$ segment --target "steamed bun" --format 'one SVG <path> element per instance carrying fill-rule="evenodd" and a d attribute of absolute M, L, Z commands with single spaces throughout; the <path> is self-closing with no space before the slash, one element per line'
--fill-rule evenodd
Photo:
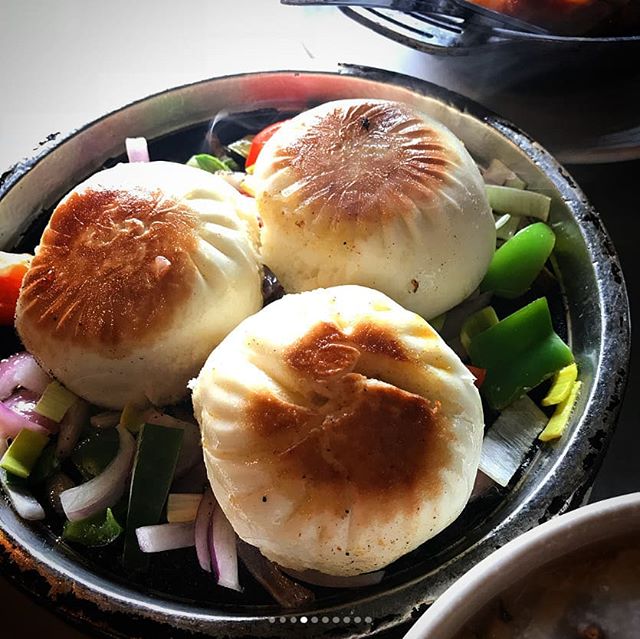
<path fill-rule="evenodd" d="M 187 394 L 187 381 L 196 375 L 210 352 L 237 323 L 261 307 L 261 265 L 257 250 L 257 225 L 253 203 L 219 177 L 195 168 L 168 162 L 122 164 L 99 172 L 72 190 L 56 208 L 44 232 L 23 284 L 17 306 L 16 327 L 24 344 L 40 363 L 69 389 L 93 403 L 116 409 L 129 402 L 161 405 L 177 401 Z"/>
<path fill-rule="evenodd" d="M 402 103 L 368 99 L 350 99 L 326 103 L 305 112 L 284 123 L 264 147 L 255 165 L 253 182 L 263 226 L 261 236 L 263 261 L 272 269 L 289 293 L 340 284 L 359 284 L 380 290 L 407 308 L 431 319 L 465 299 L 481 282 L 495 249 L 495 226 L 479 170 L 461 142 L 445 126 Z"/>
<path fill-rule="evenodd" d="M 293 570 L 313 569 L 332 575 L 354 575 L 384 567 L 438 533 L 458 516 L 470 496 L 479 460 L 483 430 L 481 401 L 471 373 L 424 319 L 406 310 L 378 291 L 358 286 L 341 286 L 285 296 L 242 322 L 212 353 L 192 386 L 195 415 L 201 427 L 206 467 L 215 496 L 238 535 L 276 563 Z"/>

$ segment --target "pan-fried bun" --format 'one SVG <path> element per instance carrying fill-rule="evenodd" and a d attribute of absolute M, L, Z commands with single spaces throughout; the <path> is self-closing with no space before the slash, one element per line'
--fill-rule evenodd
<path fill-rule="evenodd" d="M 238 535 L 275 562 L 294 570 L 311 569 L 334 575 L 353 575 L 379 569 L 420 545 L 452 522 L 467 503 L 477 470 L 483 431 L 482 405 L 472 376 L 457 356 L 421 317 L 404 309 L 376 290 L 348 285 L 285 296 L 244 321 L 214 350 L 193 385 L 193 404 L 202 431 L 205 460 L 213 491 Z"/>
<path fill-rule="evenodd" d="M 187 394 L 187 381 L 197 373 L 213 347 L 243 318 L 261 308 L 261 268 L 257 251 L 257 225 L 250 201 L 219 177 L 195 168 L 168 162 L 121 164 L 96 174 L 72 190 L 56 208 L 44 232 L 21 291 L 17 307 L 16 328 L 25 345 L 41 364 L 67 387 L 94 404 L 121 409 L 127 402 L 163 404 L 173 403 Z"/>
<path fill-rule="evenodd" d="M 264 224 L 261 234 L 263 258 L 289 293 L 346 283 L 359 284 L 380 290 L 405 307 L 431 319 L 466 298 L 481 282 L 495 249 L 495 226 L 479 170 L 461 142 L 440 123 L 402 103 L 368 99 L 350 99 L 326 103 L 303 113 L 286 122 L 265 145 L 254 167 L 254 181 L 259 212 Z"/>

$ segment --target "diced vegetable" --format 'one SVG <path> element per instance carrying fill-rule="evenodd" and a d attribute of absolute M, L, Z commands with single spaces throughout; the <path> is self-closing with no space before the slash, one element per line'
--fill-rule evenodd
<path fill-rule="evenodd" d="M 496 238 L 500 240 L 507 240 L 514 236 L 520 229 L 523 222 L 523 218 L 517 216 L 513 216 L 508 214 L 503 214 L 496 222 Z"/>
<path fill-rule="evenodd" d="M 255 136 L 251 135 L 248 135 L 227 145 L 228 149 L 246 160 L 248 156 L 251 147 L 252 141 Z"/>
<path fill-rule="evenodd" d="M 560 403 L 556 407 L 555 411 L 546 427 L 539 437 L 541 441 L 549 441 L 560 438 L 565 430 L 573 410 L 580 391 L 581 385 L 581 381 L 575 381 L 570 388 L 568 396 Z"/>
<path fill-rule="evenodd" d="M 504 409 L 485 435 L 483 442 L 479 470 L 492 479 L 501 486 L 506 487 L 515 473 L 519 469 L 536 438 L 545 427 L 548 420 L 545 414 L 526 394 Z"/>
<path fill-rule="evenodd" d="M 0 460 L 0 467 L 18 477 L 25 478 L 29 476 L 36 462 L 50 439 L 44 434 L 30 430 L 24 429 L 18 434 Z"/>
<path fill-rule="evenodd" d="M 212 561 L 212 568 L 216 576 L 217 584 L 226 588 L 238 591 L 242 590 L 238 577 L 238 560 L 236 544 L 236 535 L 220 506 L 216 505 L 212 516 L 209 543 Z"/>
<path fill-rule="evenodd" d="M 8 398 L 19 385 L 37 394 L 41 394 L 51 380 L 49 377 L 41 368 L 30 353 L 20 352 L 9 357 L 0 362 L 0 400 L 4 400 Z"/>
<path fill-rule="evenodd" d="M 460 334 L 460 340 L 464 348 L 468 351 L 470 343 L 473 337 L 494 325 L 498 323 L 499 319 L 493 307 L 487 306 L 474 313 L 467 318 L 463 324 Z"/>
<path fill-rule="evenodd" d="M 238 538 L 237 543 L 238 555 L 247 569 L 254 577 L 283 608 L 296 608 L 312 602 L 315 598 L 313 592 L 287 577 L 275 564 L 264 557 L 256 547 L 248 544 Z"/>
<path fill-rule="evenodd" d="M 137 541 L 135 529 L 159 523 L 163 508 L 166 502 L 182 443 L 183 431 L 179 429 L 145 423 L 139 433 L 137 449 L 131 484 L 127 517 L 123 562 L 126 569 L 132 572 L 144 569 L 148 562 L 148 557 L 141 552 Z"/>
<path fill-rule="evenodd" d="M 195 544 L 198 561 L 201 569 L 207 572 L 211 572 L 211 555 L 209 547 L 209 539 L 211 524 L 211 519 L 217 503 L 209 487 L 205 491 L 198 509 L 195 522 Z"/>
<path fill-rule="evenodd" d="M 45 519 L 45 511 L 30 491 L 25 480 L 12 476 L 0 467 L 0 483 L 19 516 L 26 520 L 33 521 Z"/>
<path fill-rule="evenodd" d="M 473 375 L 474 375 L 475 379 L 474 383 L 477 388 L 480 389 L 486 377 L 486 369 L 481 368 L 473 366 L 468 364 L 467 367 Z"/>
<path fill-rule="evenodd" d="M 56 422 L 60 422 L 69 408 L 78 400 L 78 397 L 55 380 L 48 384 L 36 406 L 36 412 Z"/>
<path fill-rule="evenodd" d="M 573 363 L 558 371 L 555 375 L 551 386 L 546 396 L 541 401 L 542 406 L 548 406 L 560 404 L 568 397 L 577 378 L 577 365 Z"/>
<path fill-rule="evenodd" d="M 522 190 L 526 189 L 527 184 L 521 179 L 517 175 L 513 174 L 512 176 L 507 177 L 504 183 L 505 188 L 506 187 Z"/>
<path fill-rule="evenodd" d="M 90 417 L 90 421 L 91 425 L 97 428 L 110 428 L 114 427 L 118 425 L 120 421 L 120 415 L 122 414 L 115 411 L 105 411 Z"/>
<path fill-rule="evenodd" d="M 488 269 L 480 285 L 481 291 L 492 291 L 496 296 L 512 299 L 523 295 L 530 287 L 544 266 L 555 245 L 555 233 L 542 221 L 525 227 L 496 250 Z"/>
<path fill-rule="evenodd" d="M 60 423 L 60 428 L 55 451 L 56 455 L 59 459 L 64 459 L 68 457 L 76 445 L 85 427 L 89 422 L 89 415 L 90 405 L 84 400 L 78 399 L 68 410 Z"/>
<path fill-rule="evenodd" d="M 14 321 L 16 306 L 22 281 L 28 269 L 32 256 L 25 254 L 14 254 L 0 251 L 0 325 L 12 326 Z"/>
<path fill-rule="evenodd" d="M 29 476 L 29 483 L 33 485 L 41 483 L 58 471 L 60 465 L 60 461 L 56 454 L 56 442 L 50 442 L 44 449 L 38 458 Z"/>
<path fill-rule="evenodd" d="M 129 162 L 149 162 L 150 160 L 147 141 L 145 137 L 127 137 L 125 140 L 125 146 L 127 155 Z"/>
<path fill-rule="evenodd" d="M 247 169 L 255 163 L 259 154 L 266 143 L 282 126 L 286 120 L 284 120 L 271 124 L 254 136 L 248 155 L 247 154 L 245 165 Z"/>
<path fill-rule="evenodd" d="M 187 162 L 187 165 L 204 170 L 208 172 L 215 173 L 219 171 L 226 171 L 230 170 L 228 165 L 226 164 L 220 159 L 210 154 L 203 153 L 192 156 Z"/>
<path fill-rule="evenodd" d="M 483 178 L 486 184 L 499 185 L 504 185 L 507 179 L 515 177 L 515 173 L 511 169 L 498 159 L 492 159 L 488 167 L 483 172 Z"/>
<path fill-rule="evenodd" d="M 546 298 L 539 298 L 473 338 L 469 346 L 469 354 L 473 365 L 487 369 L 487 375 L 482 388 L 483 394 L 492 407 L 499 410 L 504 408 L 562 368 L 575 360 L 570 349 L 554 331 Z"/>
<path fill-rule="evenodd" d="M 138 433 L 145 421 L 145 410 L 131 403 L 127 403 L 122 411 L 119 421 L 120 424 L 134 434 Z"/>
<path fill-rule="evenodd" d="M 167 521 L 171 523 L 178 523 L 195 521 L 199 506 L 202 500 L 203 495 L 199 493 L 173 493 L 168 495 L 167 506 Z"/>
<path fill-rule="evenodd" d="M 123 531 L 122 527 L 115 518 L 110 508 L 107 508 L 106 511 L 98 513 L 82 520 L 72 521 L 67 521 L 64 526 L 62 537 L 67 541 L 81 544 L 88 547 L 98 547 L 108 545 L 117 539 Z"/>
<path fill-rule="evenodd" d="M 89 428 L 87 434 L 77 445 L 71 455 L 71 459 L 78 470 L 85 479 L 92 479 L 102 473 L 117 455 L 120 445 L 120 436 L 117 429 L 101 429 Z"/>
<path fill-rule="evenodd" d="M 194 546 L 195 541 L 193 521 L 185 523 L 172 523 L 162 524 L 140 527 L 136 529 L 136 535 L 140 550 L 145 553 L 152 553 Z"/>
<path fill-rule="evenodd" d="M 60 495 L 64 492 L 74 487 L 74 483 L 69 476 L 62 472 L 56 472 L 56 473 L 47 478 L 44 486 L 47 502 L 56 513 L 61 516 L 66 516 L 60 500 Z"/>
<path fill-rule="evenodd" d="M 23 430 L 31 430 L 47 436 L 50 432 L 48 429 L 33 421 L 21 414 L 13 410 L 4 402 L 0 402 L 0 437 L 7 438 L 11 438 L 15 437 Z"/>
<path fill-rule="evenodd" d="M 68 519 L 72 521 L 84 519 L 101 511 L 114 506 L 124 492 L 131 468 L 135 451 L 135 441 L 132 435 L 124 428 L 118 426 L 117 431 L 119 438 L 119 449 L 117 454 L 102 473 L 85 483 L 62 492 L 60 496 L 61 504 Z"/>
<path fill-rule="evenodd" d="M 497 213 L 536 218 L 542 221 L 547 221 L 550 210 L 551 198 L 537 192 L 504 186 L 490 185 L 485 185 L 486 191 L 491 208 Z"/>

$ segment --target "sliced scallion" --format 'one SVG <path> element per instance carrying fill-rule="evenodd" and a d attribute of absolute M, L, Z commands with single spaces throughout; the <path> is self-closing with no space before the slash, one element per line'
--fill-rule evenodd
<path fill-rule="evenodd" d="M 487 306 L 474 313 L 467 318 L 463 324 L 460 334 L 460 341 L 467 352 L 471 341 L 475 336 L 499 322 L 498 317 L 493 307 Z"/>
<path fill-rule="evenodd" d="M 564 432 L 567 426 L 579 394 L 582 383 L 576 380 L 572 385 L 569 393 L 565 400 L 558 404 L 549 422 L 538 438 L 542 441 L 551 441 L 560 438 Z"/>
<path fill-rule="evenodd" d="M 36 412 L 56 422 L 60 422 L 69 408 L 77 401 L 78 397 L 55 380 L 48 384 L 43 393 L 35 408 Z"/>
<path fill-rule="evenodd" d="M 18 477 L 25 478 L 29 476 L 33 468 L 49 440 L 48 436 L 39 432 L 23 429 L 12 442 L 0 461 L 0 467 Z"/>
<path fill-rule="evenodd" d="M 537 192 L 504 186 L 492 185 L 485 185 L 485 187 L 490 206 L 497 213 L 528 217 L 533 217 L 545 221 L 548 219 L 550 210 L 551 198 Z"/>

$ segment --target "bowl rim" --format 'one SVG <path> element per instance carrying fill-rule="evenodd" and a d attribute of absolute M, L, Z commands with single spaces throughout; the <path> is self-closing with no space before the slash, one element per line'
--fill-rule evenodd
<path fill-rule="evenodd" d="M 131 102 L 47 144 L 34 157 L 18 163 L 0 179 L 0 203 L 40 163 L 58 148 L 111 117 L 166 96 L 238 78 L 277 78 L 285 75 L 294 77 L 345 76 L 407 89 L 421 95 L 441 101 L 464 115 L 470 115 L 522 150 L 529 161 L 537 165 L 562 195 L 590 250 L 595 249 L 594 268 L 602 312 L 601 336 L 608 335 L 612 342 L 598 353 L 597 393 L 593 392 L 579 426 L 585 426 L 585 438 L 564 462 L 565 466 L 589 462 L 580 481 L 567 485 L 556 467 L 549 472 L 549 486 L 553 488 L 553 499 L 541 495 L 541 487 L 532 492 L 527 510 L 519 509 L 519 523 L 512 517 L 502 522 L 497 539 L 478 539 L 470 550 L 446 565 L 452 581 L 465 573 L 460 561 L 477 561 L 518 533 L 518 526 L 531 526 L 551 518 L 582 503 L 589 481 L 595 475 L 612 434 L 627 378 L 630 350 L 629 308 L 625 285 L 615 250 L 600 218 L 566 170 L 544 149 L 514 125 L 471 100 L 425 81 L 389 71 L 354 65 L 339 65 L 338 69 L 320 71 L 274 70 L 218 76 L 166 89 Z M 92 606 L 100 606 L 103 619 L 109 610 L 111 617 L 135 612 L 146 624 L 165 624 L 180 619 L 186 632 L 212 631 L 212 624 L 233 620 L 238 625 L 232 636 L 251 635 L 256 620 L 267 621 L 271 617 L 221 614 L 202 614 L 178 605 L 168 609 L 151 596 L 145 598 L 137 591 L 128 590 L 117 598 L 101 583 L 81 578 L 67 565 L 56 564 L 43 546 L 34 558 L 28 543 L 13 531 L 0 528 L 0 565 L 18 564 L 36 570 L 41 584 L 58 583 L 61 590 L 72 594 L 58 609 L 73 620 L 86 623 Z M 380 595 L 370 595 L 357 602 L 365 613 L 381 614 L 381 621 L 373 630 L 377 631 L 412 620 L 423 608 L 432 603 L 434 597 L 421 591 L 420 583 L 427 575 L 406 584 L 393 586 Z M 353 610 L 353 606 L 332 605 L 313 614 L 344 615 Z M 402 591 L 411 593 L 412 601 L 398 610 L 392 604 Z M 302 611 L 288 615 L 301 620 L 309 613 Z M 298 624 L 289 628 L 297 637 L 302 627 Z M 448 584 L 440 583 L 434 591 L 438 595 Z M 13 576 L 18 583 L 20 570 L 12 570 Z M 603 377 L 601 369 L 611 368 L 611 372 Z M 611 285 L 602 290 L 601 280 Z M 359 633 L 338 636 L 363 636 Z"/>
<path fill-rule="evenodd" d="M 599 501 L 577 508 L 524 533 L 497 550 L 472 568 L 440 596 L 436 602 L 420 618 L 405 635 L 403 639 L 427 639 L 431 637 L 442 639 L 453 639 L 456 632 L 486 604 L 499 594 L 524 578 L 538 567 L 523 570 L 522 565 L 538 558 L 543 552 L 544 558 L 538 565 L 545 565 L 572 552 L 596 543 L 619 537 L 624 532 L 618 529 L 632 520 L 632 525 L 627 531 L 640 530 L 640 492 L 634 492 Z M 604 521 L 606 526 L 598 527 Z"/>

